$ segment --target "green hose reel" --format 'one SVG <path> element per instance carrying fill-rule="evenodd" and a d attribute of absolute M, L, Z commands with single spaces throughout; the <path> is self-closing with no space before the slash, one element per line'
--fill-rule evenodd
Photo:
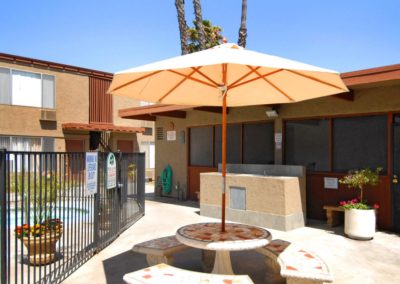
<path fill-rule="evenodd" d="M 172 188 L 172 169 L 170 165 L 168 164 L 164 169 L 162 172 L 161 176 L 163 193 L 168 194 L 171 192 Z"/>

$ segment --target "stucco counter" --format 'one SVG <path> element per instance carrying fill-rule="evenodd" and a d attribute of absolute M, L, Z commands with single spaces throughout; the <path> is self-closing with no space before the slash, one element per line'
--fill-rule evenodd
<path fill-rule="evenodd" d="M 281 176 L 271 176 L 265 175 L 228 173 L 226 177 L 226 214 L 227 220 L 280 230 L 289 230 L 305 226 L 306 206 L 306 192 L 305 177 Z M 202 173 L 200 176 L 200 214 L 206 216 L 220 218 L 221 214 L 221 188 L 222 178 L 219 172 L 212 173 Z"/>

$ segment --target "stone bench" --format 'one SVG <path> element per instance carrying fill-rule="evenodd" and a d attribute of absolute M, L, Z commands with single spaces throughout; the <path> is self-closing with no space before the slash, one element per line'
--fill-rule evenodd
<path fill-rule="evenodd" d="M 266 261 L 267 269 L 265 279 L 267 283 L 279 284 L 288 283 L 288 284 L 299 283 L 305 284 L 331 282 L 333 281 L 333 277 L 324 261 L 315 254 L 306 250 L 294 247 L 289 247 L 291 243 L 280 239 L 277 239 L 272 241 L 267 245 L 261 248 L 256 249 L 256 251 L 266 256 Z"/>
<path fill-rule="evenodd" d="M 133 246 L 132 251 L 144 254 L 146 254 L 146 259 L 149 266 L 151 266 L 162 263 L 173 264 L 173 259 L 172 254 L 178 252 L 188 249 L 189 247 L 179 242 L 174 235 L 173 236 L 169 236 L 151 240 L 137 244 Z"/>
<path fill-rule="evenodd" d="M 343 216 L 342 211 L 344 214 L 344 209 L 340 206 L 330 205 L 326 205 L 322 207 L 324 208 L 322 209 L 326 210 L 327 221 L 327 225 L 330 227 L 333 227 L 338 225 L 342 223 L 343 219 Z"/>
<path fill-rule="evenodd" d="M 229 283 L 242 284 L 250 284 L 254 282 L 246 275 L 221 275 L 204 273 L 186 270 L 178 268 L 162 263 L 160 264 L 129 273 L 124 275 L 123 280 L 129 284 L 170 284 L 183 283 L 198 284 L 202 283 L 225 284 Z"/>

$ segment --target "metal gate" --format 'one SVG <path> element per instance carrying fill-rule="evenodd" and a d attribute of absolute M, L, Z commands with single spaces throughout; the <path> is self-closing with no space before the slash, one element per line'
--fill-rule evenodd
<path fill-rule="evenodd" d="M 144 215 L 144 186 L 145 177 L 144 153 L 115 153 L 117 170 L 117 184 L 116 188 L 106 189 L 106 160 L 108 153 L 99 152 L 97 164 L 97 194 L 87 195 L 85 187 L 85 153 L 8 152 L 1 149 L 0 154 L 0 209 L 1 215 L 0 234 L 1 242 L 0 249 L 1 283 L 59 283 L 84 263 L 97 252 L 105 247 L 123 231 Z"/>

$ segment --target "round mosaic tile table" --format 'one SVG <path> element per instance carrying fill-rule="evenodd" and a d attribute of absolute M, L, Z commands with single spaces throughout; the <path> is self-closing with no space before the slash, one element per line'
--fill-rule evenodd
<path fill-rule="evenodd" d="M 212 250 L 216 251 L 214 266 L 212 273 L 219 274 L 234 274 L 232 268 L 230 256 L 230 251 L 250 250 L 268 245 L 272 237 L 270 232 L 262 228 L 248 225 L 227 223 L 225 226 L 225 232 L 221 232 L 221 223 L 198 223 L 184 226 L 178 229 L 176 233 L 176 238 L 181 242 L 186 245 L 197 248 L 207 250 Z"/>

